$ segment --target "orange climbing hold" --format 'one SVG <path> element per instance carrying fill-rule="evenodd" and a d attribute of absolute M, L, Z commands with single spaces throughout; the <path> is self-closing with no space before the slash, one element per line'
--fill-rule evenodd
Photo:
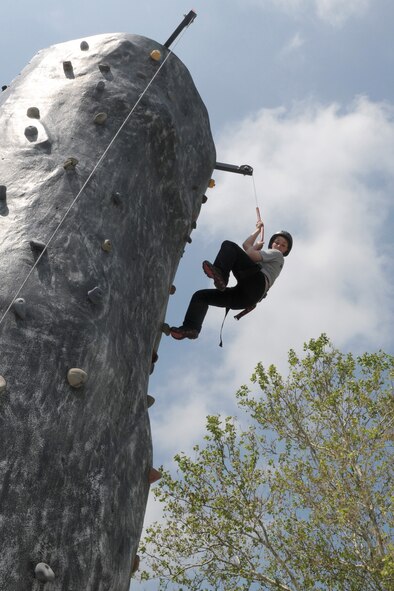
<path fill-rule="evenodd" d="M 208 187 L 211 188 L 215 187 L 216 184 L 214 179 L 210 179 L 209 184 L 208 182 Z"/>
<path fill-rule="evenodd" d="M 159 471 L 152 467 L 151 467 L 149 472 L 148 479 L 149 484 L 152 484 L 157 481 L 161 479 L 162 475 Z"/>

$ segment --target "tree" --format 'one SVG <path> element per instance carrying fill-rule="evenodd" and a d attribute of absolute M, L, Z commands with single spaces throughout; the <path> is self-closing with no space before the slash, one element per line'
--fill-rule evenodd
<path fill-rule="evenodd" d="M 247 413 L 248 425 L 243 427 L 240 419 L 208 416 L 205 445 L 195 445 L 193 458 L 181 453 L 175 457 L 178 467 L 176 478 L 165 472 L 155 494 L 164 505 L 164 521 L 148 528 L 142 550 L 151 570 L 142 572 L 142 578 L 159 577 L 161 590 L 173 583 L 190 591 L 217 590 L 318 591 L 388 591 L 394 589 L 393 500 L 393 439 L 394 405 L 392 381 L 394 374 L 394 357 L 381 352 L 356 357 L 336 350 L 325 334 L 303 346 L 306 355 L 300 359 L 292 349 L 289 353 L 289 375 L 285 379 L 273 365 L 266 369 L 259 363 L 251 380 L 261 388 L 257 396 L 245 385 L 236 394 L 239 407 Z"/>

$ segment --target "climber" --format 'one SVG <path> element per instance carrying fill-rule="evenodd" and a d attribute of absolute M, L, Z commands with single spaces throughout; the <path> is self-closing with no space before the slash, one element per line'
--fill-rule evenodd
<path fill-rule="evenodd" d="M 256 224 L 256 229 L 243 243 L 243 251 L 236 243 L 229 241 L 224 241 L 213 264 L 208 261 L 203 262 L 203 270 L 208 277 L 213 279 L 216 289 L 206 289 L 195 292 L 190 301 L 182 326 L 170 328 L 170 334 L 174 339 L 181 340 L 185 338 L 196 339 L 200 332 L 209 305 L 234 310 L 246 309 L 234 318 L 238 319 L 253 309 L 265 296 L 282 270 L 284 259 L 291 251 L 293 242 L 292 237 L 287 231 L 278 231 L 270 238 L 267 250 L 262 250 L 264 242 L 256 240 L 263 228 L 263 223 L 260 219 Z M 238 283 L 233 287 L 227 287 L 231 270 Z"/>

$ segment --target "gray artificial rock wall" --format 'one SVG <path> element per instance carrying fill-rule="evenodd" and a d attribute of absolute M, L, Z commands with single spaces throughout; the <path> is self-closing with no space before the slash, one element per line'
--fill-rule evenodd
<path fill-rule="evenodd" d="M 91 178 L 83 187 L 106 149 L 169 52 L 155 41 L 128 34 L 111 34 L 63 43 L 41 51 L 0 96 L 0 306 L 2 315 L 24 281 L 30 275 L 0 327 L 0 588 L 5 591 L 49 590 L 74 591 L 126 591 L 141 532 L 148 492 L 152 454 L 146 388 L 174 275 L 199 210 L 216 159 L 207 113 L 188 71 L 175 55 L 171 54 Z M 55 576 L 44 570 L 34 574 L 39 563 L 48 564 Z M 159 61 L 151 58 L 152 49 L 162 52 Z"/>

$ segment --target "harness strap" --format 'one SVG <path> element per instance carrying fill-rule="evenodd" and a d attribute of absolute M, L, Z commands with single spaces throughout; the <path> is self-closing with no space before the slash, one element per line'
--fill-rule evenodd
<path fill-rule="evenodd" d="M 222 323 L 220 331 L 220 341 L 219 346 L 222 347 L 223 347 L 223 345 L 222 334 L 225 321 L 228 313 L 230 309 L 226 307 L 225 314 Z"/>
<path fill-rule="evenodd" d="M 235 319 L 238 320 L 240 319 L 247 314 L 256 308 L 256 305 L 253 305 L 248 307 L 241 312 L 234 316 Z"/>

